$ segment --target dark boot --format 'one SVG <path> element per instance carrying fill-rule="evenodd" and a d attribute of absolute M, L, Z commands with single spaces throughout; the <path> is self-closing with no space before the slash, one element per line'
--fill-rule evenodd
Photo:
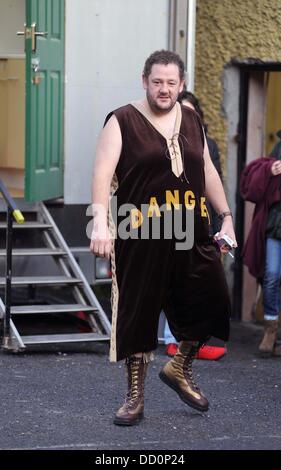
<path fill-rule="evenodd" d="M 159 375 L 160 379 L 167 385 L 177 392 L 182 401 L 192 407 L 200 411 L 207 411 L 209 406 L 208 400 L 207 399 L 196 384 L 193 377 L 192 367 L 192 363 L 200 346 L 199 342 L 193 342 L 183 341 L 180 343 L 179 350 L 172 360 L 167 363 L 161 371 Z"/>
<path fill-rule="evenodd" d="M 278 330 L 278 320 L 265 320 L 264 323 L 264 335 L 262 341 L 259 346 L 259 349 L 258 347 L 260 353 L 263 357 L 267 357 L 271 356 L 273 352 Z"/>
<path fill-rule="evenodd" d="M 144 362 L 143 357 L 130 356 L 132 357 L 127 358 L 125 362 L 127 368 L 128 384 L 128 391 L 123 405 L 117 412 L 114 419 L 114 424 L 119 425 L 130 426 L 138 423 L 144 417 L 144 383 L 148 364 Z"/>

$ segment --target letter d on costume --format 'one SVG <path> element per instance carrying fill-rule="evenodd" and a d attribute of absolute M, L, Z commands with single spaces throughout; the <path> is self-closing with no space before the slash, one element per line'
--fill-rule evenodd
<path fill-rule="evenodd" d="M 142 225 L 143 221 L 143 217 L 142 212 L 135 208 L 131 210 L 131 225 L 133 229 L 136 229 Z"/>

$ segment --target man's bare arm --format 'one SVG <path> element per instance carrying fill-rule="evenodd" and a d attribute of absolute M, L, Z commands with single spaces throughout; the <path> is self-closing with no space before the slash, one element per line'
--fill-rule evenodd
<path fill-rule="evenodd" d="M 217 171 L 214 166 L 211 159 L 209 152 L 208 146 L 205 139 L 204 153 L 205 169 L 206 195 L 208 200 L 218 214 L 225 212 L 230 212 L 229 206 L 227 202 L 223 186 L 220 178 Z M 236 246 L 237 244 L 233 225 L 233 221 L 231 216 L 226 216 L 223 220 L 220 235 L 227 234 L 235 243 Z"/>
<path fill-rule="evenodd" d="M 120 157 L 122 146 L 122 138 L 120 128 L 116 117 L 113 115 L 106 124 L 101 133 L 97 144 L 96 155 L 93 174 L 93 197 L 92 197 L 94 212 L 94 230 L 93 230 L 90 248 L 93 253 L 100 256 L 110 257 L 111 245 L 111 241 L 107 221 L 107 217 L 110 193 L 110 187 L 113 176 Z"/>

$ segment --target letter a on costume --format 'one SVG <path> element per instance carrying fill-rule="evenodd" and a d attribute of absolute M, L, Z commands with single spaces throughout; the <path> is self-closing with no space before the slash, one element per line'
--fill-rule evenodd
<path fill-rule="evenodd" d="M 159 205 L 158 205 L 156 197 L 151 197 L 150 200 L 148 211 L 148 217 L 152 217 L 154 214 L 158 217 L 161 217 L 160 208 L 159 210 Z"/>

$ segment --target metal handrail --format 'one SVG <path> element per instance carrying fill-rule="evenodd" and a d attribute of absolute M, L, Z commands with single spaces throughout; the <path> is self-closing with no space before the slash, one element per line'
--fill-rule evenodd
<path fill-rule="evenodd" d="M 2 180 L 0 178 L 0 191 L 7 205 L 7 219 L 6 242 L 6 273 L 5 296 L 5 310 L 3 324 L 2 328 L 3 336 L 3 345 L 7 346 L 10 338 L 11 305 L 11 292 L 12 270 L 12 246 L 13 224 L 13 219 L 20 224 L 24 223 L 24 218 L 21 212 L 18 208 L 16 204 Z"/>

